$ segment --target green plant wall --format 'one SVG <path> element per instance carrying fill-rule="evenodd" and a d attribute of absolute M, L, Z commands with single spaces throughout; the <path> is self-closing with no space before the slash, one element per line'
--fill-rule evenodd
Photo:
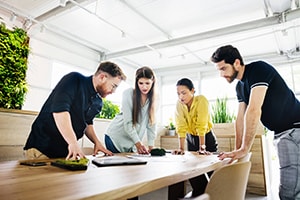
<path fill-rule="evenodd" d="M 21 109 L 25 99 L 25 96 L 28 90 L 26 79 L 27 61 L 29 53 L 29 38 L 24 30 L 19 28 L 15 28 L 12 30 L 7 29 L 4 24 L 0 24 L 0 107 L 4 108 L 13 109 Z"/>

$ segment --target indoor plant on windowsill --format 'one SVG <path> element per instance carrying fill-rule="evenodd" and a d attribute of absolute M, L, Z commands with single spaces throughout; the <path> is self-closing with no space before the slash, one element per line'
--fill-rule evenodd
<path fill-rule="evenodd" d="M 168 129 L 168 133 L 166 133 L 170 136 L 175 136 L 176 130 L 176 128 L 172 119 L 173 118 L 170 118 L 169 123 L 166 127 Z"/>
<path fill-rule="evenodd" d="M 234 114 L 230 114 L 229 109 L 227 103 L 227 97 L 223 97 L 225 98 L 217 98 L 217 99 L 214 105 L 212 105 L 212 121 L 214 125 L 212 126 L 214 127 L 213 129 L 216 135 L 222 134 L 220 135 L 229 134 L 235 134 L 234 122 L 235 118 Z"/>

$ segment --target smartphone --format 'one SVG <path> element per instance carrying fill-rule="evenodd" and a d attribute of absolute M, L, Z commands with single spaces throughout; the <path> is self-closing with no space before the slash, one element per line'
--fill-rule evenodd
<path fill-rule="evenodd" d="M 34 166 L 44 166 L 48 164 L 45 162 L 36 162 L 30 161 L 26 161 L 24 162 L 20 162 L 21 165 Z"/>

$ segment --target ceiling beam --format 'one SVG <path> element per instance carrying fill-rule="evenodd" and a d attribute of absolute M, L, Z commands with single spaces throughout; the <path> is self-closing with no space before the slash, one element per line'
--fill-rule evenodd
<path fill-rule="evenodd" d="M 269 17 L 248 22 L 240 24 L 230 26 L 223 28 L 218 29 L 200 33 L 183 37 L 177 38 L 172 39 L 161 42 L 150 44 L 149 45 L 155 49 L 159 49 L 167 47 L 175 46 L 202 40 L 209 39 L 216 37 L 223 36 L 240 32 L 264 28 L 280 24 L 282 21 L 282 15 L 275 15 L 270 17 Z M 115 52 L 111 52 L 106 54 L 106 58 L 109 59 L 140 53 L 149 51 L 149 47 L 141 46 L 139 47 L 133 48 L 121 51 Z M 290 21 L 295 19 L 300 18 L 300 8 L 296 9 L 285 12 L 284 17 L 285 15 L 285 21 Z"/>
<path fill-rule="evenodd" d="M 65 6 L 58 5 L 57 7 L 35 18 L 38 21 L 42 22 L 52 18 L 52 17 L 56 17 L 62 13 L 67 12 L 65 11 L 70 11 L 71 9 L 76 8 L 76 5 L 72 4 L 72 3 L 67 1 Z M 83 3 L 89 4 L 93 2 L 90 0 L 76 0 L 76 2 L 80 4 L 85 4 Z M 97 0 L 92 0 L 95 1 Z"/>
<path fill-rule="evenodd" d="M 212 65 L 214 64 L 209 62 L 205 64 L 201 63 L 196 63 L 185 65 L 181 65 L 166 67 L 154 69 L 156 73 L 162 75 L 166 75 L 172 72 L 172 73 L 176 74 L 182 72 L 182 68 L 190 73 L 197 72 L 206 73 L 206 72 L 210 73 L 216 71 L 214 66 Z M 257 54 L 259 55 L 245 56 L 244 58 L 244 62 L 247 63 L 257 60 L 259 60 L 263 59 L 268 62 L 274 64 L 272 65 L 277 66 L 288 63 L 295 63 L 300 61 L 300 57 L 299 57 L 295 59 L 290 59 L 288 56 L 284 55 L 279 55 L 278 53 L 274 52 L 275 53 Z"/>

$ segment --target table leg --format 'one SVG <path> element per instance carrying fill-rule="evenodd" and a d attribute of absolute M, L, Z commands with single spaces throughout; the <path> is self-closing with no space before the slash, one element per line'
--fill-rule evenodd
<path fill-rule="evenodd" d="M 178 200 L 179 198 L 183 198 L 184 196 L 184 181 L 182 182 L 180 182 L 169 186 L 168 189 L 168 200 Z"/>

